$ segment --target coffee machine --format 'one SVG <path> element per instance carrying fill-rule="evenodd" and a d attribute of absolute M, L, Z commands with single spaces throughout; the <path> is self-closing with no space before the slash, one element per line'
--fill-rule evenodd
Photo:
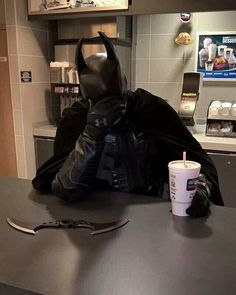
<path fill-rule="evenodd" d="M 201 73 L 193 72 L 185 72 L 183 78 L 183 84 L 182 88 L 181 99 L 179 108 L 178 113 L 183 122 L 186 126 L 191 126 L 191 127 L 195 126 L 195 113 L 197 102 L 199 97 L 200 91 L 202 84 L 202 75 Z"/>

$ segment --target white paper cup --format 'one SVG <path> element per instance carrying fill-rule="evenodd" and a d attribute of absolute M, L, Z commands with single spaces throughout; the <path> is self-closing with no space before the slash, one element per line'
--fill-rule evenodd
<path fill-rule="evenodd" d="M 196 186 L 195 184 L 200 172 L 201 166 L 199 163 L 192 161 L 185 161 L 185 166 L 183 160 L 176 160 L 178 161 L 173 161 L 168 164 L 169 172 L 169 184 L 170 194 L 172 206 L 172 214 L 179 216 L 188 216 L 186 210 L 191 204 L 191 202 L 196 191 Z"/>

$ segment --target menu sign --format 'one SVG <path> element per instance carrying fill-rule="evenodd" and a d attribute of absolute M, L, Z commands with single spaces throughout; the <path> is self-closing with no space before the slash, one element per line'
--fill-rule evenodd
<path fill-rule="evenodd" d="M 91 12 L 111 10 L 119 10 L 128 9 L 128 0 L 28 0 L 28 11 L 29 15 L 33 14 L 52 13 L 72 13 L 87 12 Z"/>
<path fill-rule="evenodd" d="M 236 33 L 227 32 L 223 33 L 208 33 L 198 34 L 197 58 L 196 59 L 197 67 L 197 72 L 202 72 L 204 80 L 231 80 L 236 79 Z"/>

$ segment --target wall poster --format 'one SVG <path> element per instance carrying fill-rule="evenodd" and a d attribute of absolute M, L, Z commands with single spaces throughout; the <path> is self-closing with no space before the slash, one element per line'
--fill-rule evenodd
<path fill-rule="evenodd" d="M 196 68 L 197 72 L 203 73 L 203 80 L 211 80 L 218 81 L 216 80 L 231 81 L 236 79 L 236 32 L 211 32 L 209 33 L 198 33 L 197 38 L 197 47 Z"/>

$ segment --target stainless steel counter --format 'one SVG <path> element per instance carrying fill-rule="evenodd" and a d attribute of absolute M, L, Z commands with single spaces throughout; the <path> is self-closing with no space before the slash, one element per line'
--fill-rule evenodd
<path fill-rule="evenodd" d="M 75 205 L 64 203 L 52 195 L 38 194 L 32 190 L 30 181 L 5 178 L 0 178 L 0 230 L 1 234 L 0 253 L 0 282 L 47 295 L 141 295 L 145 294 L 152 295 L 220 295 L 224 294 L 235 295 L 236 285 L 235 275 L 236 271 L 236 209 L 212 206 L 212 214 L 207 220 L 201 219 L 191 219 L 187 217 L 174 217 L 169 211 L 170 203 L 161 202 L 154 198 L 115 192 L 100 192 L 90 195 L 87 201 Z M 22 233 L 10 227 L 6 222 L 7 215 L 25 221 L 45 221 L 67 217 L 102 222 L 123 218 L 129 218 L 130 222 L 119 230 L 92 237 L 87 229 L 77 229 L 57 230 L 49 229 L 40 231 L 34 236 Z"/>
<path fill-rule="evenodd" d="M 47 125 L 42 125 L 37 127 L 33 129 L 33 136 L 43 137 L 47 137 L 54 138 L 56 135 L 56 127 L 57 129 L 56 125 L 45 124 Z"/>

